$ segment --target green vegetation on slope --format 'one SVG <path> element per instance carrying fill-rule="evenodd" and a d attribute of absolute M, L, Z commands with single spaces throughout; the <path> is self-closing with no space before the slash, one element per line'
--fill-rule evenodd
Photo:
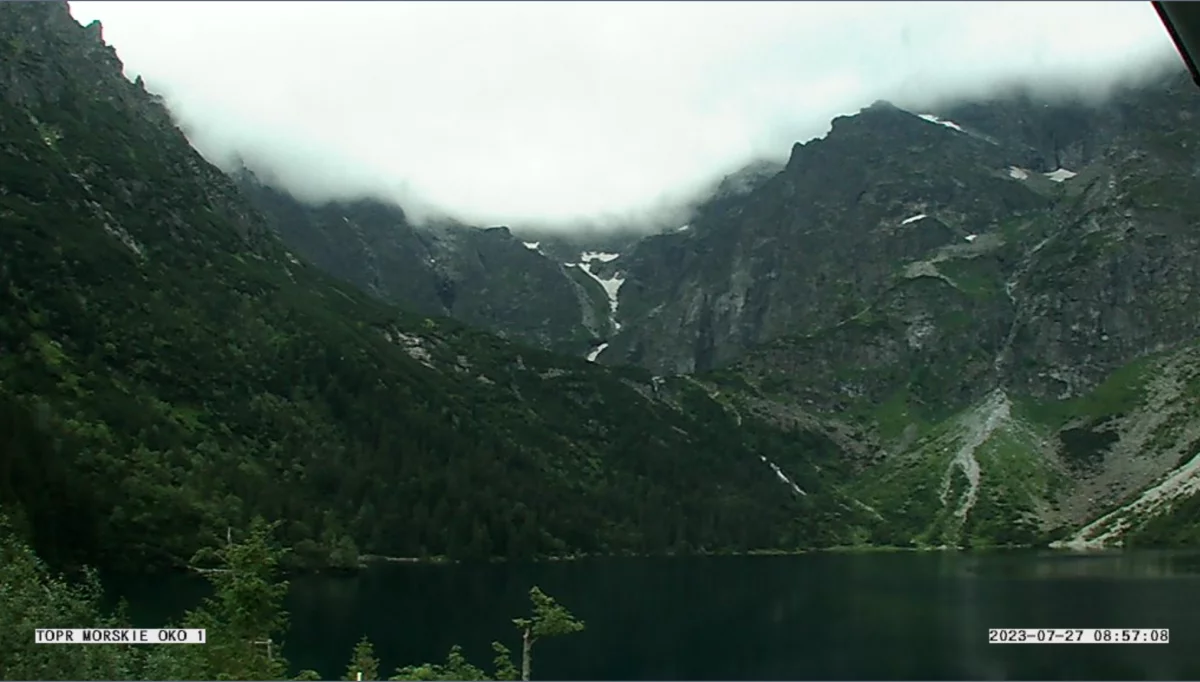
<path fill-rule="evenodd" d="M 1039 513 L 1040 506 L 1060 491 L 1063 475 L 1046 445 L 1049 434 L 1026 418 L 1025 409 L 1002 393 L 994 393 L 982 402 L 927 429 L 923 435 L 898 452 L 891 454 L 852 487 L 851 493 L 881 513 L 870 530 L 872 544 L 896 545 L 981 547 L 996 546 L 1025 546 L 1041 542 L 1046 530 Z M 979 471 L 973 484 L 967 470 Z"/>
<path fill-rule="evenodd" d="M 1200 545 L 1200 495 L 1192 495 L 1175 502 L 1158 514 L 1153 516 L 1125 536 L 1125 545 L 1135 547 L 1195 547 Z"/>
<path fill-rule="evenodd" d="M 840 542 L 837 482 L 844 468 L 835 450 L 817 448 L 753 420 L 733 429 L 729 419 L 698 417 L 653 397 L 646 372 L 606 369 L 514 345 L 451 322 L 404 314 L 291 259 L 229 179 L 200 158 L 150 95 L 123 79 L 114 54 L 69 17 L 64 4 L 12 3 L 0 6 L 0 65 L 10 82 L 0 106 L 0 418 L 0 502 L 15 508 L 16 523 L 52 565 L 89 563 L 128 568 L 183 565 L 199 548 L 219 546 L 227 527 L 244 527 L 254 515 L 285 520 L 279 532 L 294 566 L 356 566 L 359 554 L 476 559 L 554 554 L 800 548 Z M 793 465 L 813 462 L 810 496 L 797 496 L 758 461 L 760 453 Z M 45 26 L 18 53 L 8 38 Z"/>

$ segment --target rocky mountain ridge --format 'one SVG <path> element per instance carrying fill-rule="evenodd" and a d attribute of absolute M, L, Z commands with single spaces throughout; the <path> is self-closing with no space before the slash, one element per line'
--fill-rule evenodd
<path fill-rule="evenodd" d="M 861 426 L 883 454 L 881 463 L 861 480 L 854 496 L 878 509 L 919 509 L 903 537 L 915 534 L 931 543 L 1007 538 L 1066 531 L 1069 546 L 1146 541 L 1148 535 L 1190 537 L 1177 510 L 1190 508 L 1200 415 L 1195 356 L 1200 320 L 1195 197 L 1197 136 L 1186 123 L 1200 108 L 1200 95 L 1181 74 L 1090 110 L 1096 121 L 1053 149 L 998 132 L 978 137 L 1015 150 L 990 161 L 992 173 L 1006 179 L 1027 196 L 1001 190 L 1019 204 L 1008 215 L 978 211 L 982 204 L 961 193 L 953 206 L 934 200 L 896 226 L 938 222 L 949 231 L 926 254 L 894 260 L 891 279 L 853 314 L 832 318 L 816 330 L 783 334 L 736 359 L 728 373 L 766 393 L 800 401 L 810 411 Z M 904 190 L 912 200 L 932 191 L 914 167 Z M 971 187 L 966 164 L 951 166 L 960 191 Z M 1058 164 L 1069 157 L 1084 165 L 1062 170 Z M 966 198 L 975 212 L 957 210 Z"/>
<path fill-rule="evenodd" d="M 1019 101 L 924 115 L 881 103 L 836 121 L 827 137 L 796 146 L 786 166 L 755 165 L 720 184 L 685 223 L 641 239 L 585 242 L 443 224 L 412 226 L 401 208 L 367 201 L 306 207 L 244 173 L 230 178 L 203 160 L 141 83 L 130 83 L 97 28 L 79 28 L 59 2 L 0 5 L 0 294 L 5 312 L 0 318 L 0 504 L 55 558 L 175 565 L 257 514 L 285 520 L 284 536 L 308 566 L 351 565 L 358 554 L 486 556 L 807 548 L 861 544 L 914 546 L 1188 541 L 1196 538 L 1194 483 L 1198 415 L 1196 221 L 1197 137 L 1188 125 L 1200 99 L 1182 77 L 1121 94 L 1084 126 L 1069 117 L 1047 137 L 1036 120 L 1058 115 Z"/>
<path fill-rule="evenodd" d="M 959 498 L 949 525 L 931 534 L 951 543 L 980 532 L 1010 539 L 1085 524 L 1171 472 L 1193 441 L 1160 436 L 1154 455 L 1107 441 L 1139 442 L 1148 416 L 1086 413 L 1061 423 L 1044 416 L 1104 398 L 1106 383 L 1147 358 L 1188 350 L 1199 328 L 1197 271 L 1188 255 L 1197 245 L 1189 198 L 1196 175 L 1187 124 L 1200 110 L 1190 84 L 1181 72 L 1116 94 L 1104 103 L 1046 102 L 1017 92 L 993 101 L 956 104 L 935 113 L 910 112 L 884 102 L 836 120 L 826 137 L 795 146 L 785 168 L 759 165 L 723 182 L 683 226 L 636 240 L 595 266 L 601 276 L 619 284 L 607 337 L 597 338 L 586 358 L 609 365 L 635 364 L 665 375 L 718 372 L 720 384 L 753 387 L 729 402 L 802 417 L 829 434 L 841 433 L 846 451 L 877 452 L 884 463 L 864 480 L 859 499 L 876 498 L 874 482 L 898 462 L 939 460 L 930 443 L 961 453 L 940 466 L 940 509 Z M 1019 452 L 1039 486 L 990 488 L 992 478 L 1009 480 L 1003 466 L 986 465 L 988 447 Z M 1023 511 L 984 532 L 967 521 L 978 500 L 1016 505 Z M 1189 434 L 1195 415 L 1178 390 L 1167 409 L 1162 396 L 1141 395 L 1172 414 L 1176 431 Z M 1080 455 L 1079 437 L 1091 443 L 1099 469 L 1079 470 L 1071 461 Z M 1130 458 L 1156 462 L 1122 478 Z M 966 476 L 960 500 L 955 476 Z"/>
<path fill-rule="evenodd" d="M 448 316 L 517 341 L 570 355 L 582 356 L 597 340 L 611 333 L 607 294 L 591 279 L 567 268 L 538 248 L 538 242 L 519 239 L 506 227 L 477 228 L 446 221 L 417 225 L 410 221 L 401 207 L 373 200 L 307 205 L 259 181 L 250 171 L 234 173 L 238 183 L 259 210 L 272 221 L 278 234 L 300 257 L 384 301 L 398 303 L 421 313 Z"/>
<path fill-rule="evenodd" d="M 297 255 L 378 298 L 429 314 L 444 315 L 523 343 L 561 353 L 589 357 L 619 330 L 614 304 L 621 268 L 606 263 L 635 248 L 644 235 L 644 227 L 575 230 L 470 226 L 449 220 L 432 220 L 420 225 L 409 220 L 402 207 L 382 200 L 367 199 L 311 204 L 297 200 L 243 167 L 231 175 Z M 721 178 L 692 214 L 739 199 L 782 169 L 782 165 L 769 161 L 757 161 Z M 662 227 L 665 234 L 690 230 L 691 225 Z M 515 247 L 519 244 L 540 258 L 534 258 Z"/>

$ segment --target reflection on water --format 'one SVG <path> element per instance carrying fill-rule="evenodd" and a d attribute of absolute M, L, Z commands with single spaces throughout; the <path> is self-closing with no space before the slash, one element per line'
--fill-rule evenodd
<path fill-rule="evenodd" d="M 499 638 L 515 650 L 520 647 L 511 620 L 525 609 L 527 588 L 536 583 L 587 621 L 587 631 L 539 644 L 533 672 L 543 679 L 1200 679 L 1200 612 L 1200 555 L 1160 552 L 1077 554 L 1028 551 L 978 554 L 934 553 L 859 554 L 770 557 L 599 560 L 532 565 L 436 566 L 387 565 L 351 577 L 307 576 L 294 581 L 288 605 L 294 625 L 285 647 L 297 667 L 315 668 L 328 679 L 342 674 L 354 642 L 365 633 L 373 639 L 385 667 L 443 658 L 452 643 L 462 644 L 467 655 L 483 664 L 491 660 L 490 641 Z M 988 627 L 1172 628 L 1170 645 L 991 645 L 985 640 Z M 129 593 L 139 625 L 154 626 L 198 597 L 194 582 L 140 583 Z"/>
<path fill-rule="evenodd" d="M 1067 579 L 1074 578 L 1128 579 L 1200 578 L 1200 552 L 1152 551 L 1124 552 L 1116 550 L 1097 552 L 1046 551 L 1017 552 L 963 557 L 957 562 L 960 568 L 986 577 L 1004 577 L 1012 579 Z"/>

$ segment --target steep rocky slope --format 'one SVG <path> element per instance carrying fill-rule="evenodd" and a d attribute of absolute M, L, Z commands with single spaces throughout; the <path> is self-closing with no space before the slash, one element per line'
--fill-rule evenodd
<path fill-rule="evenodd" d="M 1148 520 L 1191 494 L 1200 416 L 1196 400 L 1194 350 L 1200 330 L 1200 275 L 1195 259 L 1200 240 L 1196 203 L 1200 138 L 1186 123 L 1200 110 L 1200 95 L 1182 75 L 1142 90 L 1122 93 L 1102 108 L 1086 109 L 1096 120 L 1072 129 L 1076 136 L 1043 143 L 1020 131 L 986 136 L 1015 155 L 990 161 L 999 177 L 1008 161 L 1007 181 L 1034 196 L 1007 213 L 973 213 L 969 235 L 954 234 L 939 216 L 985 205 L 962 196 L 948 207 L 934 200 L 915 167 L 902 185 L 903 196 L 927 216 L 909 225 L 929 224 L 943 231 L 933 243 L 890 260 L 888 276 L 864 281 L 859 271 L 877 247 L 867 246 L 857 262 L 833 261 L 842 273 L 837 281 L 858 303 L 832 316 L 807 311 L 791 320 L 793 330 L 741 354 L 726 371 L 778 400 L 791 399 L 816 415 L 848 422 L 881 452 L 881 463 L 858 480 L 857 499 L 898 515 L 878 527 L 887 542 L 1025 541 L 1073 532 L 1075 546 L 1149 537 L 1143 528 L 1172 528 L 1171 520 Z M 885 241 L 896 227 L 850 219 L 838 228 L 863 235 L 857 244 Z M 1049 171 L 1045 160 L 1078 162 L 1070 173 Z M 969 178 L 966 166 L 954 166 L 954 178 Z M 1050 122 L 1057 120 L 1054 108 L 1040 108 Z M 963 123 L 964 135 L 984 135 Z M 759 223 L 738 234 L 762 232 Z"/>
<path fill-rule="evenodd" d="M 446 222 L 418 226 L 411 223 L 400 207 L 372 199 L 309 205 L 263 183 L 249 171 L 234 174 L 241 188 L 272 224 L 281 238 L 298 256 L 382 300 L 424 313 L 448 316 L 526 344 L 571 355 L 581 355 L 611 333 L 607 315 L 608 297 L 592 279 L 565 268 L 561 259 L 549 255 L 537 241 L 521 240 L 504 227 L 482 229 Z"/>
<path fill-rule="evenodd" d="M 695 221 L 695 230 L 643 243 L 630 260 L 622 304 L 628 318 L 627 331 L 615 340 L 609 361 L 624 359 L 665 373 L 702 370 L 727 364 L 747 349 L 787 334 L 800 334 L 828 328 L 856 314 L 893 284 L 898 268 L 954 244 L 965 244 L 988 225 L 1044 211 L 1051 203 L 1052 182 L 1029 184 L 1010 177 L 1008 168 L 1025 166 L 1026 159 L 1020 152 L 880 102 L 856 115 L 836 119 L 827 137 L 796 146 L 785 169 L 748 195 L 715 205 Z"/>
<path fill-rule="evenodd" d="M 618 294 L 624 280 L 625 262 L 612 262 L 636 248 L 650 227 L 518 227 L 519 237 L 506 227 L 479 228 L 440 219 L 413 225 L 401 207 L 376 199 L 311 204 L 298 200 L 243 168 L 232 175 L 284 242 L 300 257 L 377 298 L 425 313 L 443 315 L 527 344 L 557 352 L 596 359 L 621 327 Z M 771 161 L 756 161 L 722 178 L 685 216 L 709 213 L 736 203 L 783 168 Z M 666 234 L 691 231 L 691 222 L 663 227 Z"/>

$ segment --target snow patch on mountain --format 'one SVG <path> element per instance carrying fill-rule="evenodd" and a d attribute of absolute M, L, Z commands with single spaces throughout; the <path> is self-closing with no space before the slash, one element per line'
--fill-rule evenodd
<path fill-rule="evenodd" d="M 957 124 L 951 121 L 945 120 L 931 114 L 919 114 L 918 116 L 925 121 L 947 127 L 957 131 L 965 133 L 966 131 Z"/>
<path fill-rule="evenodd" d="M 760 459 L 765 463 L 767 463 L 781 481 L 791 487 L 795 493 L 806 496 L 808 494 L 798 486 L 788 477 L 781 470 L 775 463 L 769 460 L 764 456 L 760 455 Z"/>
<path fill-rule="evenodd" d="M 1051 172 L 1044 174 L 1047 178 L 1055 182 L 1062 182 L 1068 179 L 1075 177 L 1076 173 L 1067 169 L 1059 168 Z"/>
<path fill-rule="evenodd" d="M 926 218 L 928 216 L 923 213 L 921 214 L 915 215 L 905 219 L 899 224 L 903 225 L 901 226 L 910 224 L 921 220 Z"/>
<path fill-rule="evenodd" d="M 599 344 L 589 352 L 586 359 L 590 362 L 595 362 L 598 357 L 609 345 L 606 341 Z"/>
<path fill-rule="evenodd" d="M 614 273 L 609 277 L 602 277 L 594 271 L 595 263 L 606 263 L 618 258 L 619 254 L 599 252 L 583 252 L 581 256 L 580 268 L 601 285 L 609 299 L 610 309 L 610 322 L 614 331 L 620 330 L 620 325 L 616 318 L 618 306 L 618 292 L 626 280 L 618 273 Z"/>

